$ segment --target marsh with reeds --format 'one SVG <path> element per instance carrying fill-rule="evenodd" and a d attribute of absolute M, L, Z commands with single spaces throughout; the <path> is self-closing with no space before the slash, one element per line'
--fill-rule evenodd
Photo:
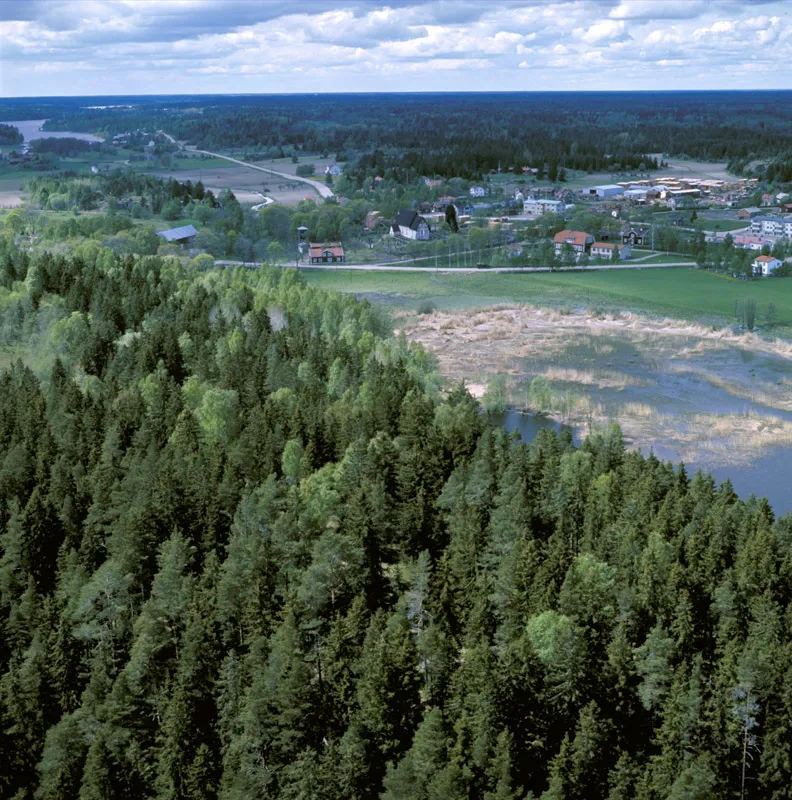
<path fill-rule="evenodd" d="M 630 446 L 725 475 L 752 477 L 750 491 L 773 492 L 774 507 L 791 506 L 784 498 L 784 458 L 792 444 L 792 347 L 786 342 L 671 320 L 653 320 L 633 314 L 608 315 L 525 307 L 495 308 L 471 314 L 434 313 L 408 323 L 408 335 L 437 354 L 442 372 L 450 378 L 475 384 L 480 394 L 494 375 L 505 375 L 509 407 L 570 425 L 578 435 L 617 420 Z M 763 463 L 773 464 L 763 479 Z"/>

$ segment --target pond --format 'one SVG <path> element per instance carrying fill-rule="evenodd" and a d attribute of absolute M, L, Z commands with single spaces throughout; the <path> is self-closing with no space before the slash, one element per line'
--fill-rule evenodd
<path fill-rule="evenodd" d="M 668 319 L 652 319 L 628 313 L 606 315 L 585 311 L 524 306 L 491 308 L 468 314 L 439 312 L 419 317 L 410 330 L 411 337 L 437 354 L 441 372 L 455 380 L 463 379 L 481 395 L 494 374 L 504 376 L 507 401 L 515 409 L 540 410 L 553 419 L 562 421 L 579 434 L 618 421 L 628 448 L 711 473 L 716 480 L 730 479 L 740 496 L 766 496 L 779 515 L 792 509 L 792 343 L 761 335 Z M 509 417 L 506 427 L 518 427 L 526 440 L 534 438 L 536 425 L 556 425 L 554 421 L 518 414 Z"/>
<path fill-rule="evenodd" d="M 750 465 L 713 468 L 707 464 L 684 463 L 690 477 L 700 468 L 712 475 L 717 484 L 729 478 L 735 491 L 741 498 L 746 499 L 751 495 L 767 498 L 775 513 L 779 517 L 792 511 L 792 489 L 790 485 L 790 465 L 792 461 L 792 451 L 787 447 L 778 447 L 767 451 Z M 517 431 L 524 442 L 531 442 L 542 429 L 552 428 L 558 432 L 567 427 L 562 424 L 540 414 L 529 414 L 510 409 L 502 413 L 490 413 L 492 423 L 504 426 L 508 432 Z M 651 449 L 641 448 L 645 455 L 652 451 L 658 458 L 676 463 L 680 461 L 680 454 L 672 448 L 656 444 Z M 569 427 L 577 445 L 582 439 Z"/>

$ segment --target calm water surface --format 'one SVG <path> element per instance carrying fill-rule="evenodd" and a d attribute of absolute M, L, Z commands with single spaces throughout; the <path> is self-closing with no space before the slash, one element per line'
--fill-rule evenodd
<path fill-rule="evenodd" d="M 42 138 L 72 138 L 92 142 L 103 142 L 102 138 L 89 134 L 65 131 L 45 131 L 41 128 L 47 120 L 45 119 L 35 120 L 11 121 L 3 123 L 16 127 L 24 137 L 25 143 Z"/>
<path fill-rule="evenodd" d="M 713 468 L 686 462 L 685 467 L 690 477 L 700 468 L 711 474 L 717 483 L 730 479 L 736 493 L 745 500 L 752 494 L 768 499 L 775 513 L 779 517 L 792 511 L 792 452 L 785 446 L 767 452 L 750 466 L 733 466 Z M 565 426 L 542 415 L 524 414 L 514 410 L 508 410 L 502 414 L 490 414 L 492 421 L 503 426 L 510 432 L 517 430 L 524 442 L 531 442 L 541 429 L 551 428 L 560 432 Z M 670 448 L 654 445 L 653 450 L 658 458 L 679 463 L 679 454 Z M 573 434 L 577 445 L 581 439 Z M 642 452 L 649 454 L 645 447 Z"/>

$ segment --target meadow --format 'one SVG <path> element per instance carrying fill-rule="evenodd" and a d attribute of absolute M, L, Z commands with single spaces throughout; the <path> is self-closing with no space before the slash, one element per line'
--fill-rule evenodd
<path fill-rule="evenodd" d="M 774 304 L 776 313 L 772 334 L 792 339 L 792 280 L 780 278 L 749 282 L 687 268 L 670 268 L 649 270 L 582 271 L 573 273 L 481 274 L 359 272 L 304 270 L 307 283 L 344 292 L 372 294 L 394 307 L 413 308 L 422 300 L 432 300 L 439 308 L 450 310 L 477 308 L 507 303 L 527 303 L 560 307 L 584 307 L 594 310 L 635 312 L 694 321 L 719 326 L 734 323 L 736 303 L 750 296 L 757 300 L 757 326 L 761 327 L 769 303 Z"/>

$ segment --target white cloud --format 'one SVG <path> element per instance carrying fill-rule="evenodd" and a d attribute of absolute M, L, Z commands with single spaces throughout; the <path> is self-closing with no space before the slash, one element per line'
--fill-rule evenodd
<path fill-rule="evenodd" d="M 608 41 L 620 40 L 626 38 L 628 35 L 625 30 L 625 22 L 618 20 L 605 20 L 596 23 L 583 32 L 579 33 L 579 37 L 586 43 L 593 44 Z"/>
<path fill-rule="evenodd" d="M 776 0 L 762 4 L 703 0 L 504 0 L 500 3 L 484 0 L 269 0 L 53 0 L 18 3 L 0 0 L 0 40 L 2 44 L 0 95 L 71 94 L 77 85 L 81 93 L 104 94 L 122 91 L 191 93 L 236 91 L 239 79 L 244 79 L 244 91 L 352 91 L 403 90 L 403 75 L 421 78 L 412 84 L 427 90 L 490 89 L 495 78 L 499 89 L 527 89 L 524 69 L 542 70 L 542 88 L 553 89 L 579 85 L 592 89 L 687 88 L 692 77 L 699 88 L 749 88 L 752 83 L 792 89 L 792 3 Z"/>
<path fill-rule="evenodd" d="M 698 17 L 710 5 L 700 0 L 622 0 L 619 5 L 610 11 L 609 16 L 614 19 L 686 19 Z"/>

